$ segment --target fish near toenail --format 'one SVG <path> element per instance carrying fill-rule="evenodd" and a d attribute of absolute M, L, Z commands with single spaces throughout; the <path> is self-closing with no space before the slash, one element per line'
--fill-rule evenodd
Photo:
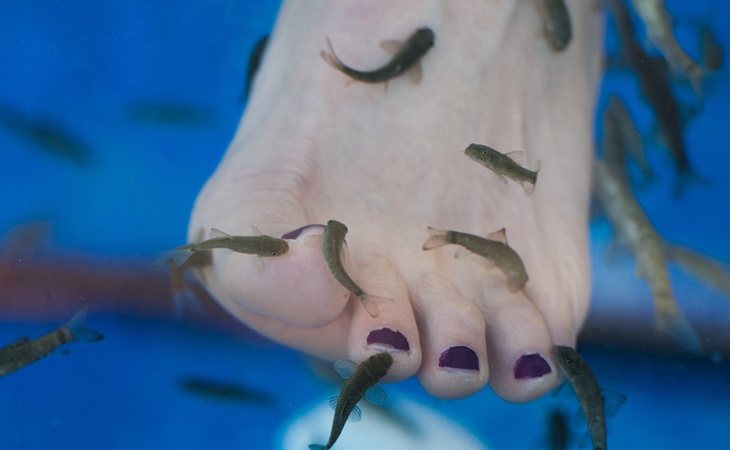
<path fill-rule="evenodd" d="M 475 352 L 471 349 L 465 346 L 454 346 L 456 347 L 451 347 L 440 354 L 439 361 L 439 367 L 444 367 L 458 369 L 472 370 L 479 371 L 479 360 Z"/>
<path fill-rule="evenodd" d="M 381 328 L 383 329 L 374 330 L 370 332 L 367 338 L 367 345 L 386 345 L 396 350 L 409 351 L 410 347 L 408 342 L 404 335 L 398 331 L 394 331 L 388 328 Z"/>
<path fill-rule="evenodd" d="M 525 354 L 520 357 L 515 364 L 513 370 L 515 378 L 517 379 L 538 378 L 550 373 L 552 370 L 549 364 L 543 357 L 536 353 L 531 354 Z"/>
<path fill-rule="evenodd" d="M 294 240 L 298 238 L 302 233 L 310 228 L 318 227 L 324 229 L 326 225 L 320 224 L 309 224 L 288 232 L 282 235 L 280 239 Z"/>

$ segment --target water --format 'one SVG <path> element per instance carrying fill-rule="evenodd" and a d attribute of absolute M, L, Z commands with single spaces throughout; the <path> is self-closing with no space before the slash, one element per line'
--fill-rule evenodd
<path fill-rule="evenodd" d="M 106 334 L 103 343 L 69 345 L 70 355 L 52 356 L 0 380 L 0 449 L 126 449 L 209 448 L 218 449 L 280 448 L 284 445 L 324 441 L 331 416 L 310 427 L 307 417 L 337 389 L 314 374 L 305 358 L 247 331 L 212 304 L 206 304 L 207 315 L 180 325 L 171 319 L 165 275 L 155 262 L 160 251 L 183 243 L 192 201 L 233 136 L 245 104 L 241 99 L 249 50 L 273 25 L 279 3 L 234 1 L 150 2 L 107 1 L 43 2 L 9 0 L 0 5 L 0 56 L 3 62 L 0 109 L 13 112 L 16 125 L 46 121 L 82 150 L 70 151 L 61 143 L 51 152 L 16 131 L 0 130 L 0 141 L 5 169 L 1 181 L 0 231 L 7 233 L 0 263 L 0 344 L 47 333 L 69 318 L 77 304 L 93 304 L 89 325 Z M 651 317 L 651 303 L 645 283 L 636 279 L 632 257 L 605 258 L 612 233 L 603 218 L 591 224 L 594 300 L 580 349 L 605 387 L 627 394 L 630 399 L 609 423 L 609 444 L 616 449 L 722 449 L 730 416 L 729 339 L 724 329 L 730 321 L 729 298 L 673 266 L 670 273 L 676 297 L 707 348 L 703 356 L 684 355 L 642 333 Z M 712 181 L 711 187 L 692 187 L 680 198 L 670 196 L 673 168 L 667 155 L 650 148 L 649 161 L 661 177 L 637 196 L 663 237 L 730 264 L 730 240 L 726 238 L 729 160 L 725 149 L 730 85 L 721 79 L 710 82 L 703 110 L 686 125 L 687 146 L 696 171 Z M 487 389 L 466 399 L 446 401 L 432 398 L 413 379 L 386 387 L 392 405 L 402 412 L 400 426 L 367 410 L 361 423 L 348 424 L 337 448 L 351 448 L 364 435 L 376 449 L 393 444 L 390 433 L 405 433 L 409 419 L 432 420 L 419 407 L 438 412 L 461 429 L 439 428 L 450 437 L 469 433 L 483 449 L 527 449 L 542 445 L 548 410 L 560 406 L 571 418 L 577 406 L 572 396 L 546 397 L 527 404 L 507 404 Z M 719 28 L 730 12 L 726 3 L 668 1 L 677 18 L 679 39 L 694 55 L 697 41 L 690 22 L 710 17 L 722 44 L 730 43 L 730 32 Z M 225 401 L 184 391 L 180 381 L 191 376 L 237 384 L 272 397 L 274 401 Z M 599 110 L 608 93 L 620 92 L 645 135 L 651 134 L 652 117 L 629 73 L 618 69 L 605 79 Z M 688 87 L 676 88 L 684 102 L 693 103 Z M 576 443 L 586 426 L 570 422 Z M 19 230 L 32 245 L 14 248 Z M 451 448 L 475 448 L 464 439 L 451 441 Z M 613 28 L 608 26 L 607 48 L 617 46 Z M 421 424 L 418 433 L 434 432 Z M 25 228 L 31 222 L 51 225 Z"/>

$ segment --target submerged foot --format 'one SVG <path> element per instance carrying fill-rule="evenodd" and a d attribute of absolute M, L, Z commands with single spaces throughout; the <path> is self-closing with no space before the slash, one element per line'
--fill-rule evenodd
<path fill-rule="evenodd" d="M 254 256 L 214 249 L 213 264 L 202 271 L 207 289 L 237 318 L 271 339 L 319 357 L 359 361 L 383 349 L 392 352 L 395 362 L 387 378 L 394 381 L 417 374 L 426 390 L 439 397 L 466 396 L 490 383 L 499 396 L 512 401 L 530 400 L 553 388 L 560 378 L 550 352 L 552 344 L 573 345 L 588 308 L 587 222 L 593 110 L 601 45 L 600 20 L 590 2 L 570 1 L 574 39 L 565 51 L 554 54 L 543 38 L 539 15 L 530 2 L 474 2 L 470 5 L 435 2 L 354 2 L 319 5 L 291 1 L 283 6 L 245 116 L 230 149 L 196 201 L 190 225 L 190 240 L 212 228 L 245 235 L 254 225 L 267 235 L 290 238 L 287 254 L 266 260 L 263 270 L 257 269 Z M 405 76 L 390 80 L 387 86 L 353 82 L 320 59 L 328 37 L 337 42 L 338 56 L 354 67 L 377 67 L 391 57 L 377 46 L 381 40 L 404 39 L 423 25 L 435 31 L 435 44 L 422 59 L 423 77 L 417 85 Z M 461 231 L 482 236 L 505 227 L 511 247 L 520 255 L 530 279 L 521 291 L 513 292 L 499 269 L 486 270 L 477 255 L 454 259 L 454 245 L 423 252 L 428 227 Z M 529 197 L 517 183 L 503 184 L 493 173 L 463 155 L 464 148 L 475 141 L 506 152 L 524 150 L 528 167 L 541 160 L 540 180 Z M 343 256 L 349 275 L 368 294 L 380 299 L 376 318 L 332 276 L 322 256 L 321 225 L 334 218 L 348 226 Z"/>

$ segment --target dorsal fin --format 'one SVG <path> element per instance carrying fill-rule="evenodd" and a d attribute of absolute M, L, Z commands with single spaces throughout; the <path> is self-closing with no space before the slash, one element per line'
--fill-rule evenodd
<path fill-rule="evenodd" d="M 263 235 L 259 228 L 254 225 L 251 226 L 253 231 L 254 235 L 259 236 Z"/>
<path fill-rule="evenodd" d="M 230 237 L 230 235 L 216 228 L 211 228 L 209 234 L 209 238 L 215 238 Z"/>
<path fill-rule="evenodd" d="M 500 242 L 508 246 L 508 242 L 506 233 L 506 229 L 504 227 L 494 232 L 487 234 L 487 238 L 491 240 Z"/>
<path fill-rule="evenodd" d="M 524 166 L 525 162 L 525 152 L 523 151 L 511 151 L 513 152 L 505 153 L 505 155 L 516 163 L 521 166 Z"/>

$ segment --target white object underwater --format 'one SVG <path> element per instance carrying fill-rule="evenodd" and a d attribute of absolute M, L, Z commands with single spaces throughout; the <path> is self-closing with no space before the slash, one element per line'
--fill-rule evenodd
<path fill-rule="evenodd" d="M 334 446 L 334 450 L 369 450 L 375 448 L 394 450 L 442 450 L 446 448 L 453 450 L 487 450 L 486 446 L 462 426 L 435 411 L 410 400 L 390 398 L 386 409 L 373 406 L 364 401 L 357 404 L 362 410 L 362 420 L 358 422 L 348 422 L 339 438 Z M 284 450 L 307 449 L 310 444 L 325 444 L 329 436 L 333 417 L 333 411 L 325 398 L 320 404 L 292 421 L 283 432 L 279 448 Z"/>

